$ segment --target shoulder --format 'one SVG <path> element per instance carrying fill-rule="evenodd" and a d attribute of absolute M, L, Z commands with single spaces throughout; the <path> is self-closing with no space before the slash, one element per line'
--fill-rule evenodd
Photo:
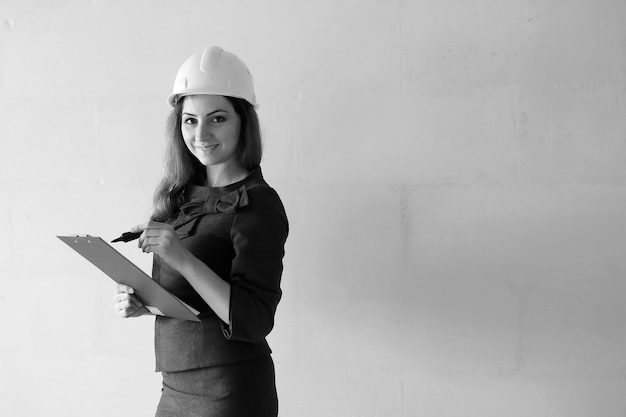
<path fill-rule="evenodd" d="M 266 221 L 273 222 L 278 221 L 283 222 L 286 228 L 288 222 L 284 206 L 280 197 L 276 190 L 270 186 L 265 181 L 253 183 L 246 188 L 248 196 L 248 204 L 239 214 L 248 217 L 254 217 L 261 221 Z"/>
<path fill-rule="evenodd" d="M 279 195 L 276 190 L 264 182 L 259 182 L 251 185 L 247 187 L 247 191 L 250 201 L 252 205 L 266 206 L 266 205 L 270 206 L 274 205 L 282 207 L 283 205 Z"/>

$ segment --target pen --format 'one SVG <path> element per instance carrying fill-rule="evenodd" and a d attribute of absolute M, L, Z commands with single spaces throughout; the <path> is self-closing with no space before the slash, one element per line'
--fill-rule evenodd
<path fill-rule="evenodd" d="M 121 236 L 111 241 L 111 243 L 123 241 L 121 242 L 129 242 L 139 238 L 141 236 L 142 232 L 124 232 Z"/>

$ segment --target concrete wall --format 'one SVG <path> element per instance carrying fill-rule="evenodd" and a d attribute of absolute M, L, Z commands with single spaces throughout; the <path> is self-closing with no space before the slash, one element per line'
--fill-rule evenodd
<path fill-rule="evenodd" d="M 152 319 L 120 320 L 111 314 L 112 283 L 55 238 L 56 234 L 87 233 L 112 238 L 149 215 L 152 191 L 161 174 L 167 97 L 177 68 L 187 56 L 207 45 L 218 44 L 243 56 L 256 77 L 265 142 L 264 173 L 284 199 L 292 225 L 285 262 L 284 295 L 270 341 L 275 353 L 282 416 L 568 416 L 623 416 L 626 412 L 626 220 L 626 3 L 620 0 L 559 0 L 209 1 L 0 0 L 0 364 L 0 416 L 70 416 L 153 415 L 160 392 L 160 376 L 153 372 Z M 127 255 L 146 268 L 151 262 L 131 247 Z"/>

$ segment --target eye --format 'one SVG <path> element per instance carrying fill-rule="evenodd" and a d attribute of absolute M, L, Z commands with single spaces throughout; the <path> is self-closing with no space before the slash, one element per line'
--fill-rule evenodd
<path fill-rule="evenodd" d="M 192 125 L 197 123 L 197 121 L 196 119 L 192 117 L 188 117 L 188 118 L 183 119 L 183 124 L 188 125 Z"/>
<path fill-rule="evenodd" d="M 226 118 L 222 116 L 215 116 L 215 117 L 211 119 L 211 123 L 217 124 L 222 123 L 226 121 Z"/>

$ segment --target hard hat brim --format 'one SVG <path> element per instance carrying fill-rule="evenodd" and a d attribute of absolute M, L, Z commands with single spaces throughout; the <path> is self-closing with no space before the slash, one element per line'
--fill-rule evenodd
<path fill-rule="evenodd" d="M 260 107 L 258 103 L 252 103 L 246 97 L 230 94 L 210 93 L 202 92 L 186 92 L 181 94 L 179 93 L 175 94 L 171 94 L 167 99 L 168 104 L 173 107 L 174 107 L 180 98 L 193 95 L 216 95 L 226 97 L 232 97 L 242 99 L 246 101 L 253 106 L 255 110 Z"/>

